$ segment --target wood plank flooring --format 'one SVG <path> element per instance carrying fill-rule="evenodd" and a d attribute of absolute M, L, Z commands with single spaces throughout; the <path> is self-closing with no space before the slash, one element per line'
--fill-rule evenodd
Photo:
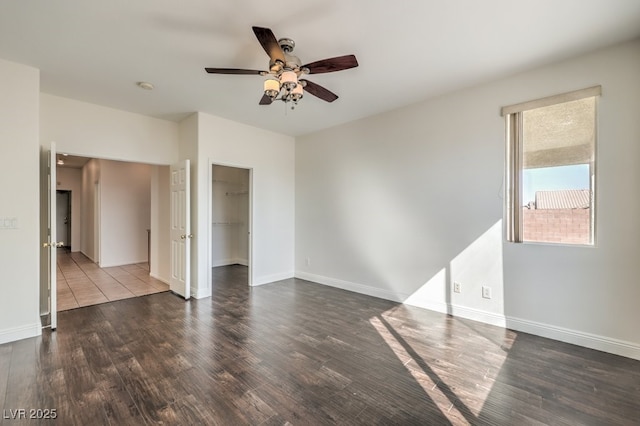
<path fill-rule="evenodd" d="M 70 252 L 65 249 L 58 249 L 57 256 L 57 310 L 61 311 L 118 300 L 161 292 L 169 290 L 169 286 L 161 281 L 150 277 L 147 263 L 127 265 L 115 267 L 101 268 L 80 252 Z"/>
<path fill-rule="evenodd" d="M 178 425 L 370 425 L 377 424 L 400 425 L 638 425 L 640 421 L 640 362 L 630 359 L 465 320 L 294 279 L 248 289 L 245 266 L 214 268 L 214 297 L 187 302 L 168 292 L 60 312 L 57 332 L 47 332 L 41 337 L 0 345 L 0 424 L 123 425 L 165 424 Z M 45 421 L 5 418 L 21 409 L 56 409 L 56 421 Z"/>

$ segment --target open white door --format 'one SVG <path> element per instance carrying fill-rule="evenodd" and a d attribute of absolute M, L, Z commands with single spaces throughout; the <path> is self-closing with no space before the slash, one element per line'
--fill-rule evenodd
<path fill-rule="evenodd" d="M 187 299 L 190 299 L 190 243 L 193 236 L 190 231 L 190 163 L 188 159 L 171 166 L 170 172 L 171 178 L 170 216 L 171 228 L 170 234 L 171 242 L 171 250 L 170 287 L 171 291 Z"/>
<path fill-rule="evenodd" d="M 41 224 L 43 228 L 41 234 L 42 238 L 41 259 L 41 314 L 48 317 L 48 321 L 44 322 L 43 326 L 50 326 L 53 331 L 57 328 L 57 248 L 64 246 L 64 242 L 57 242 L 56 233 L 56 152 L 55 143 L 52 142 L 49 151 L 43 153 L 44 162 L 41 172 L 43 176 L 41 189 L 42 193 L 42 210 L 41 215 L 45 216 Z"/>

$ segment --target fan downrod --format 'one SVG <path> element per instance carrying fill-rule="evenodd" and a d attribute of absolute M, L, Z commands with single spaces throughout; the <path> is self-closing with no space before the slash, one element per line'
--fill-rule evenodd
<path fill-rule="evenodd" d="M 295 47 L 295 41 L 289 38 L 282 38 L 278 40 L 278 44 L 279 44 L 284 53 L 292 53 Z"/>

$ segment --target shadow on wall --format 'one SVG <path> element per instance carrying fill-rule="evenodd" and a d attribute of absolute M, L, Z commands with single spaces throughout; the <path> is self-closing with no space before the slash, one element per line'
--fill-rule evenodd
<path fill-rule="evenodd" d="M 328 236 L 318 233 L 314 235 L 321 246 L 331 246 L 333 250 L 328 256 L 332 275 L 348 278 L 344 281 L 327 279 L 340 287 L 424 308 L 504 326 L 502 218 L 487 209 L 473 207 L 486 205 L 486 188 L 468 187 L 465 191 L 465 197 L 451 198 L 448 190 L 435 183 L 426 190 L 422 179 L 416 179 L 412 170 L 407 170 L 401 175 L 394 174 L 387 164 L 362 152 L 357 162 L 335 166 L 326 186 L 318 189 L 327 193 L 321 195 L 333 201 L 324 206 L 323 215 L 308 216 L 320 224 L 319 228 L 336 230 Z M 348 189 L 338 186 L 340 182 L 348 184 Z"/>
<path fill-rule="evenodd" d="M 479 320 L 495 325 L 505 326 L 504 309 L 503 251 L 502 232 L 502 220 L 499 220 L 486 231 L 451 260 L 424 284 L 410 295 L 402 300 L 406 304 L 447 313 L 452 315 Z"/>

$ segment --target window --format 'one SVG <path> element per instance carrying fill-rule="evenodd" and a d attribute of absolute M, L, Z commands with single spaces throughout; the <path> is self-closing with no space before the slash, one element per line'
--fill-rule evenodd
<path fill-rule="evenodd" d="M 505 216 L 506 220 L 507 240 L 513 242 L 535 242 L 592 245 L 595 239 L 594 224 L 596 128 L 596 101 L 602 89 L 598 86 L 565 94 L 523 103 L 503 108 L 501 113 L 506 117 L 507 133 L 507 190 Z"/>

